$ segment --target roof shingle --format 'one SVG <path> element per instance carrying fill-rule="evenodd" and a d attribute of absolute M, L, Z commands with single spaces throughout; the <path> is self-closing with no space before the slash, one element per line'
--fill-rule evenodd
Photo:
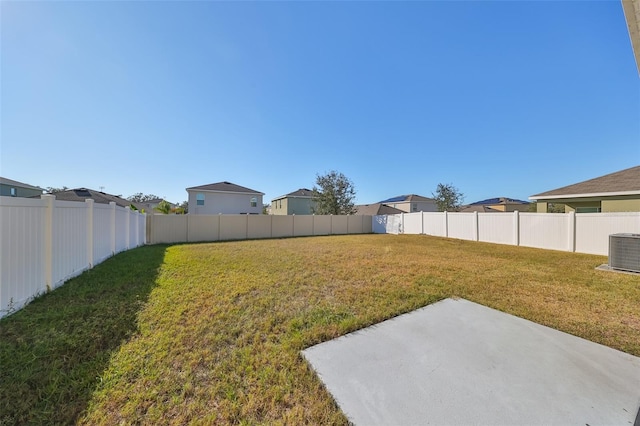
<path fill-rule="evenodd" d="M 563 187 L 537 194 L 531 196 L 530 199 L 542 199 L 548 196 L 584 196 L 588 195 L 625 192 L 636 192 L 640 193 L 640 166 L 636 166 L 631 168 L 616 172 L 592 179 Z"/>
<path fill-rule="evenodd" d="M 248 193 L 264 195 L 263 193 L 258 191 L 235 184 L 230 182 L 225 181 L 221 182 L 198 186 L 191 187 L 186 189 L 187 191 L 192 190 L 214 191 L 225 192 L 231 192 Z"/>

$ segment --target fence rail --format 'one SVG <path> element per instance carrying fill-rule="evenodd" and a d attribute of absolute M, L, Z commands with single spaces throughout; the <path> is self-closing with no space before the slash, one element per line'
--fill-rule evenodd
<path fill-rule="evenodd" d="M 0 197 L 0 318 L 22 307 L 40 294 L 58 287 L 70 278 L 92 267 L 119 252 L 145 244 L 146 240 L 146 215 L 110 203 L 109 205 L 95 204 L 93 200 L 78 202 L 56 200 L 54 195 L 43 195 L 40 200 L 14 197 Z"/>
<path fill-rule="evenodd" d="M 148 241 L 151 244 L 253 239 L 342 234 L 360 234 L 372 232 L 372 216 L 293 215 L 289 216 L 271 215 L 151 215 L 147 217 Z"/>
<path fill-rule="evenodd" d="M 421 234 L 486 242 L 601 255 L 608 255 L 608 238 L 610 234 L 621 233 L 640 233 L 640 212 L 620 213 L 543 214 L 539 213 L 521 213 L 516 211 L 512 213 L 453 213 L 443 212 L 439 213 L 423 212 L 384 216 L 373 216 L 373 233 L 412 234 Z"/>

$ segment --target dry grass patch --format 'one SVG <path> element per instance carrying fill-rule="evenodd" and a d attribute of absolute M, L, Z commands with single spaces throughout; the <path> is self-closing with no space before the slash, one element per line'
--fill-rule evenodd
<path fill-rule="evenodd" d="M 172 246 L 167 249 L 155 286 L 136 316 L 136 332 L 112 353 L 107 368 L 94 374 L 99 377 L 92 398 L 78 421 L 92 424 L 141 423 L 346 424 L 346 420 L 299 355 L 299 350 L 448 297 L 461 297 L 640 356 L 640 277 L 596 271 L 594 267 L 607 261 L 601 257 L 418 236 L 365 235 L 289 239 Z M 0 330 L 10 324 L 12 318 L 0 323 Z"/>

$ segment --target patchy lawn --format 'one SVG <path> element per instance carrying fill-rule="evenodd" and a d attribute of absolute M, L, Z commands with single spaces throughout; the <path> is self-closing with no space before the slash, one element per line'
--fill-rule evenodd
<path fill-rule="evenodd" d="M 346 424 L 346 420 L 298 353 L 301 349 L 451 296 L 465 298 L 632 354 L 640 356 L 640 277 L 593 270 L 607 258 L 422 236 L 361 235 L 146 247 L 120 254 L 0 322 L 0 423 L 176 423 L 241 423 Z"/>

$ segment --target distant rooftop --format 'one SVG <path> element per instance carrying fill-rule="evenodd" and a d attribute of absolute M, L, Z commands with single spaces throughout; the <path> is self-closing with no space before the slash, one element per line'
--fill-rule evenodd
<path fill-rule="evenodd" d="M 434 199 L 414 194 L 410 194 L 406 195 L 402 195 L 391 198 L 378 202 L 382 204 L 389 203 L 407 202 L 420 201 L 434 201 Z"/>
<path fill-rule="evenodd" d="M 529 202 L 521 200 L 504 197 L 499 197 L 497 198 L 492 198 L 476 202 L 469 204 L 471 206 L 492 205 L 509 204 L 529 204 Z"/>
<path fill-rule="evenodd" d="M 374 204 L 356 205 L 355 207 L 356 211 L 355 215 L 369 215 L 371 216 L 378 215 L 399 214 L 404 213 L 402 210 L 389 206 L 379 203 Z"/>
<path fill-rule="evenodd" d="M 272 200 L 273 201 L 286 198 L 311 198 L 313 195 L 313 191 L 306 188 L 301 188 L 297 190 L 282 196 L 277 197 Z"/>
<path fill-rule="evenodd" d="M 222 182 L 214 183 L 205 185 L 197 186 L 186 188 L 187 191 L 192 190 L 212 191 L 225 192 L 247 193 L 265 195 L 261 192 L 235 184 L 227 181 Z"/>
<path fill-rule="evenodd" d="M 2 177 L 0 177 L 0 184 L 6 185 L 9 186 L 14 186 L 29 189 L 38 190 L 43 191 L 43 189 L 35 186 L 24 183 L 6 178 Z"/>
<path fill-rule="evenodd" d="M 108 204 L 113 201 L 117 205 L 123 207 L 134 205 L 139 211 L 145 208 L 144 204 L 132 202 L 121 197 L 114 195 L 86 188 L 76 188 L 71 190 L 60 191 L 53 194 L 56 198 L 56 200 L 69 201 L 76 201 L 81 202 L 87 199 L 93 199 L 95 203 L 102 204 Z"/>

